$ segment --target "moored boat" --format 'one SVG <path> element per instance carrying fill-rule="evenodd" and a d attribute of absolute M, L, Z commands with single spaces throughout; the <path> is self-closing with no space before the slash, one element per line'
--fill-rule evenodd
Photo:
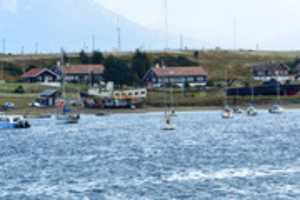
<path fill-rule="evenodd" d="M 19 115 L 0 115 L 0 129 L 24 129 L 29 128 L 31 127 L 30 123 L 26 120 L 25 120 L 23 116 Z"/>

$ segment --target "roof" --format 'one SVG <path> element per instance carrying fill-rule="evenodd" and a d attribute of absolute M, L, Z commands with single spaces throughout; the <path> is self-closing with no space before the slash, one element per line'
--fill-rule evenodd
<path fill-rule="evenodd" d="M 289 66 L 287 64 L 279 62 L 262 62 L 264 63 L 260 63 L 253 65 L 253 70 L 256 71 L 274 71 L 272 72 L 278 71 L 282 71 L 289 70 Z"/>
<path fill-rule="evenodd" d="M 157 68 L 152 68 L 152 70 L 157 76 L 162 77 L 167 77 L 184 76 L 207 76 L 207 72 L 201 67 L 200 66 L 196 67 L 173 67 Z"/>
<path fill-rule="evenodd" d="M 29 71 L 24 73 L 22 76 L 22 78 L 32 78 L 36 77 L 45 72 L 48 72 L 56 76 L 59 76 L 56 73 L 46 68 L 34 68 L 30 70 Z"/>
<path fill-rule="evenodd" d="M 64 68 L 64 73 L 67 74 L 92 74 L 90 73 L 99 74 L 103 74 L 104 72 L 104 66 L 102 65 L 72 65 Z"/>
<path fill-rule="evenodd" d="M 41 93 L 40 94 L 41 97 L 47 97 L 57 95 L 55 94 L 59 91 L 55 89 L 49 89 L 47 90 L 46 90 Z"/>

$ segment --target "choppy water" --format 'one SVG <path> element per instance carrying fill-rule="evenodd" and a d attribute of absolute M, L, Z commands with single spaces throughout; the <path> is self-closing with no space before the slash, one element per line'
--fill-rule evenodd
<path fill-rule="evenodd" d="M 0 139 L 0 199 L 15 200 L 19 199 L 42 200 L 128 200 L 164 200 L 247 199 L 251 200 L 256 199 L 300 199 L 300 111 L 293 111 L 280 115 L 270 115 L 265 112 L 253 119 L 242 115 L 230 120 L 222 120 L 219 112 L 205 112 L 181 113 L 174 119 L 178 129 L 173 132 L 164 132 L 160 130 L 161 126 L 162 113 L 138 114 L 121 114 L 104 117 L 84 116 L 79 125 L 65 126 L 55 125 L 55 121 L 43 120 L 32 120 L 34 127 L 28 130 L 6 131 L 1 130 Z"/>

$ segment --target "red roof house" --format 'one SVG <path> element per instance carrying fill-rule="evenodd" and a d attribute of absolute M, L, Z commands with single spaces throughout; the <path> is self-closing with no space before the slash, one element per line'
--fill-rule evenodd
<path fill-rule="evenodd" d="M 69 82 L 77 82 L 84 83 L 93 81 L 94 82 L 98 82 L 103 80 L 103 75 L 105 67 L 102 65 L 94 65 L 88 64 L 90 65 L 73 65 L 67 66 L 64 68 L 64 72 L 65 80 Z"/>
<path fill-rule="evenodd" d="M 58 74 L 54 72 L 49 69 L 45 68 L 34 68 L 26 72 L 22 75 L 22 80 L 26 82 L 53 82 L 58 81 L 59 77 L 59 75 Z"/>

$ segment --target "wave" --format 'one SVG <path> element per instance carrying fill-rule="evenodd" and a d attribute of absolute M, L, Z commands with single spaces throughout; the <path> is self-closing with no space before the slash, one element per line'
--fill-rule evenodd
<path fill-rule="evenodd" d="M 229 179 L 238 178 L 254 178 L 272 176 L 283 175 L 287 175 L 296 173 L 300 173 L 300 166 L 292 166 L 290 167 L 283 168 L 281 169 L 277 169 L 269 167 L 260 167 L 255 169 L 245 168 L 231 168 L 218 171 L 210 172 L 205 172 L 201 170 L 191 170 L 184 172 L 175 173 L 172 175 L 167 177 L 163 177 L 163 180 L 168 182 L 181 181 L 194 181 L 217 180 Z"/>

